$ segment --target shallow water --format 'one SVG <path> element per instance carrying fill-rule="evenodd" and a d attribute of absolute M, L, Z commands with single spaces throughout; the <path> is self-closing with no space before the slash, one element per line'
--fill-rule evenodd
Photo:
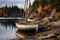
<path fill-rule="evenodd" d="M 12 24 L 1 24 L 0 22 L 0 40 L 5 40 L 16 39 L 16 34 L 15 36 L 16 32 L 16 27 Z"/>
<path fill-rule="evenodd" d="M 30 34 L 31 36 L 35 35 L 37 33 L 35 32 L 36 30 L 33 31 L 18 31 L 18 29 L 16 28 L 15 23 L 11 23 L 11 22 L 10 23 L 5 23 L 4 21 L 3 23 L 0 23 L 0 40 L 18 40 L 16 38 L 22 39 L 21 38 L 17 36 L 17 33 L 20 35 L 24 34 L 25 36 L 30 38 Z M 28 34 L 29 36 L 27 36 Z M 34 37 L 31 37 L 34 38 Z M 17 32 L 18 31 L 18 32 Z M 25 34 L 26 34 L 26 35 Z"/>

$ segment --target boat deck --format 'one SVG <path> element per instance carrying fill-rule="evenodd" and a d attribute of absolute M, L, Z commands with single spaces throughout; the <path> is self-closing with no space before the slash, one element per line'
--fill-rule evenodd
<path fill-rule="evenodd" d="M 34 24 L 32 25 L 37 24 L 40 22 L 38 21 L 30 21 L 20 20 L 15 23 L 22 24 L 26 24 L 24 25 L 30 24 L 28 25 Z"/>

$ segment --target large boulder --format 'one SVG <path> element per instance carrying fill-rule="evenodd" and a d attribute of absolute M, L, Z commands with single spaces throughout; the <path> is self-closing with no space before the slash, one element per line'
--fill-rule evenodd
<path fill-rule="evenodd" d="M 49 17 L 46 17 L 42 19 L 40 23 L 41 25 L 45 25 L 50 22 Z"/>
<path fill-rule="evenodd" d="M 50 22 L 46 25 L 49 26 L 60 26 L 60 20 L 56 21 Z"/>
<path fill-rule="evenodd" d="M 60 39 L 60 35 L 59 37 L 60 33 L 60 29 L 55 29 L 57 30 L 52 30 L 47 32 L 39 33 L 36 35 L 38 40 L 44 40 L 42 39 L 46 40 L 44 39 L 48 40 L 52 39 L 53 40 L 53 38 L 58 39 Z"/>
<path fill-rule="evenodd" d="M 52 22 L 54 26 L 60 26 L 60 20 L 57 20 L 59 21 Z"/>

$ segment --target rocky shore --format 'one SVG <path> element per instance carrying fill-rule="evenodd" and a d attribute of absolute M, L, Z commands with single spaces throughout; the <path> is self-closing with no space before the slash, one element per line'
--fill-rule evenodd
<path fill-rule="evenodd" d="M 38 32 L 26 33 L 22 32 L 18 30 L 17 29 L 16 35 L 18 39 L 27 40 L 60 40 L 60 20 L 54 21 L 50 21 L 50 19 L 46 17 L 47 18 L 45 18 L 41 20 L 40 19 L 39 25 Z"/>

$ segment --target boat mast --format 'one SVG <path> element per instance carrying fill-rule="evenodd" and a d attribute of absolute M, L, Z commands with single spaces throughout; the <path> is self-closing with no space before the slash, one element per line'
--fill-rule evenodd
<path fill-rule="evenodd" d="M 29 15 L 29 13 L 28 9 L 30 5 L 31 5 L 30 0 L 25 0 L 24 11 L 25 9 L 25 18 L 26 22 Z"/>
<path fill-rule="evenodd" d="M 25 9 L 25 19 L 27 22 L 27 15 L 28 11 L 27 13 L 28 4 L 28 0 L 25 0 L 24 11 Z"/>

